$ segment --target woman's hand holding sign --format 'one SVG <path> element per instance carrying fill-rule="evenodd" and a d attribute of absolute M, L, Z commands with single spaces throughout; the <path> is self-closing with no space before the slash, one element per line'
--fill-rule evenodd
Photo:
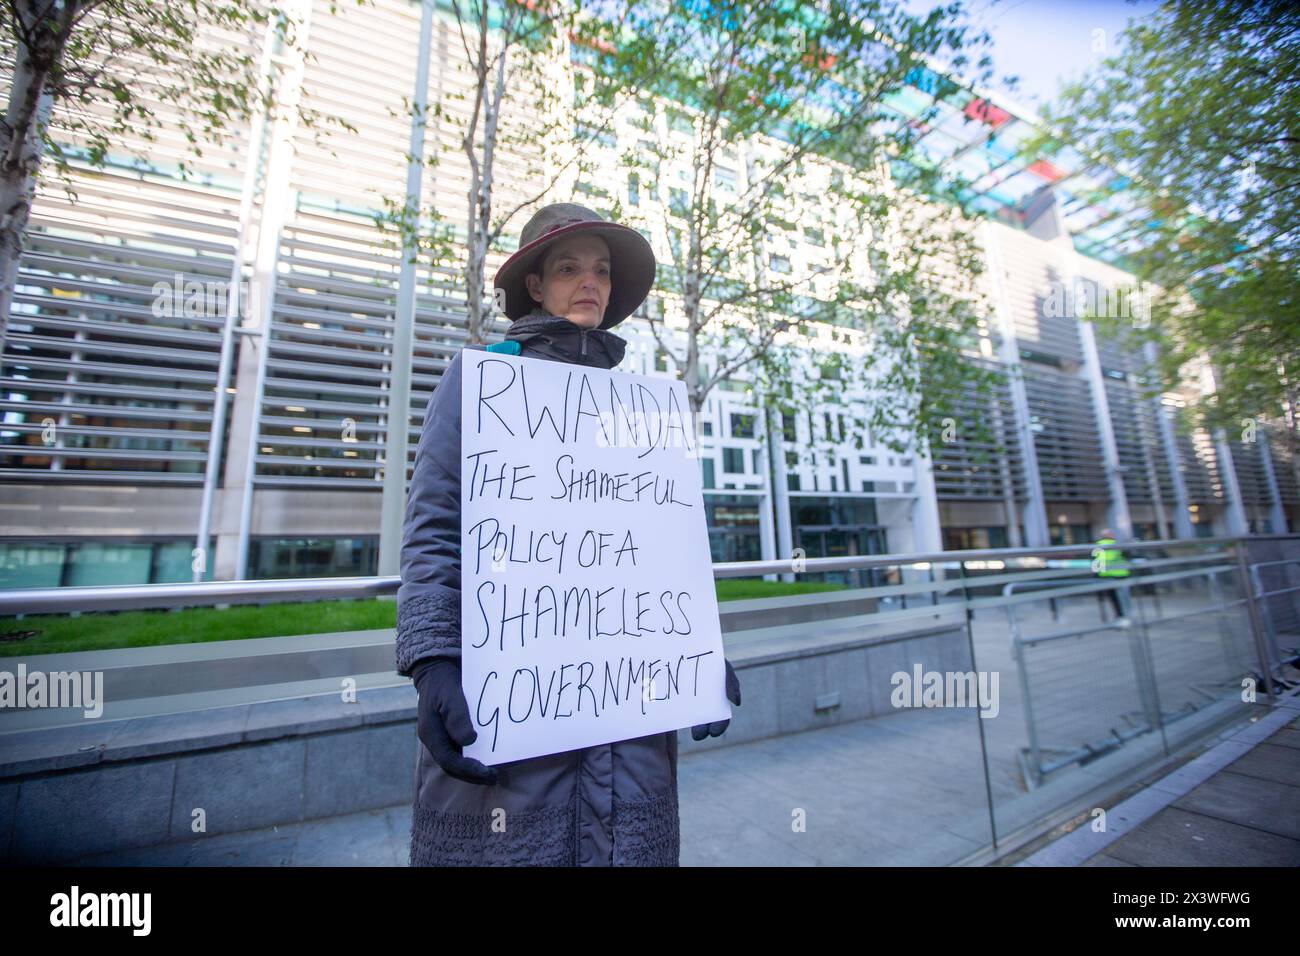
<path fill-rule="evenodd" d="M 722 735 L 729 726 L 729 720 L 723 720 L 710 723 L 692 726 L 692 738 L 697 741 L 702 740 L 709 736 L 717 737 Z M 726 695 L 729 701 L 735 706 L 740 706 L 741 701 L 740 686 L 736 673 L 729 661 L 725 661 L 726 673 Z"/>
<path fill-rule="evenodd" d="M 462 748 L 474 742 L 478 736 L 472 724 L 462 686 L 461 669 L 457 659 L 438 657 L 420 661 L 412 670 L 412 677 L 418 691 L 418 737 L 442 770 L 452 777 L 474 784 L 490 785 L 497 783 L 497 771 L 476 760 L 462 756 Z"/>

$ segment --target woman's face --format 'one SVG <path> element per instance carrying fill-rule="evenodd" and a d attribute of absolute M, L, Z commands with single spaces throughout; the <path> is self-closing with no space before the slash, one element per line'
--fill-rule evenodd
<path fill-rule="evenodd" d="M 542 277 L 530 273 L 525 278 L 530 295 L 553 315 L 565 317 L 570 321 L 585 328 L 598 328 L 602 322 L 611 291 L 611 268 L 609 248 L 605 240 L 599 236 L 590 234 L 577 234 L 558 241 L 546 254 Z"/>

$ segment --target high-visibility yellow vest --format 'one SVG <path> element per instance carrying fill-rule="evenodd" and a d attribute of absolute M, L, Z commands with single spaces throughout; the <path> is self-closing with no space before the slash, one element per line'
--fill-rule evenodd
<path fill-rule="evenodd" d="M 1127 567 L 1126 559 L 1121 549 L 1115 548 L 1104 548 L 1104 546 L 1117 544 L 1115 539 L 1107 537 L 1098 540 L 1097 544 L 1105 549 L 1101 551 L 1101 570 L 1097 572 L 1099 576 L 1116 577 L 1127 577 L 1130 573 Z"/>

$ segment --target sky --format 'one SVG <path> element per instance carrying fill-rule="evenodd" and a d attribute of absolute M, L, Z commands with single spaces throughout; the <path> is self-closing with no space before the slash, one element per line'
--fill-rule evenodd
<path fill-rule="evenodd" d="M 989 84 L 992 92 L 1004 94 L 1015 103 L 1036 112 L 1039 105 L 1053 99 L 1063 80 L 1080 77 L 1087 68 L 1115 52 L 1118 38 L 1130 18 L 1143 19 L 1157 9 L 1159 3 L 1147 0 L 967 0 L 973 23 L 989 32 L 995 45 L 991 51 L 995 81 Z M 903 0 L 903 7 L 916 15 L 941 4 L 939 0 Z M 1013 89 L 1001 80 L 1007 73 L 1020 75 L 1019 89 Z"/>

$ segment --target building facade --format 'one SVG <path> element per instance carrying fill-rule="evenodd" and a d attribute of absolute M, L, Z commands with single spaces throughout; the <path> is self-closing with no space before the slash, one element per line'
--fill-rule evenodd
<path fill-rule="evenodd" d="M 253 118 L 181 173 L 187 154 L 180 116 L 171 116 L 155 142 L 112 156 L 103 172 L 75 163 L 75 202 L 55 183 L 40 188 L 0 364 L 0 588 L 376 573 L 385 439 L 391 418 L 406 422 L 412 455 L 430 393 L 467 336 L 457 270 L 420 267 L 410 396 L 390 392 L 400 249 L 374 217 L 404 191 L 409 121 L 399 107 L 415 83 L 420 6 L 403 0 L 377 0 L 365 8 L 298 0 L 305 57 L 277 49 L 260 36 L 212 36 L 260 58 L 279 97 L 352 126 L 305 126 L 289 112 Z M 1060 165 L 1014 160 L 1017 131 L 1028 130 L 1028 113 L 969 91 L 953 100 L 922 142 L 940 159 L 959 164 L 979 190 L 980 230 L 994 315 L 976 360 L 996 374 L 992 398 L 963 408 L 934 456 L 894 452 L 869 436 L 845 434 L 834 406 L 815 416 L 768 416 L 741 378 L 715 388 L 701 414 L 705 500 L 714 561 L 1079 543 L 1110 527 L 1123 537 L 1159 538 L 1296 528 L 1300 499 L 1288 441 L 1271 426 L 1216 437 L 1183 428 L 1184 407 L 1195 391 L 1150 399 L 1140 381 L 1146 357 L 1104 336 L 1059 301 L 1060 289 L 1110 291 L 1132 280 L 1114 264 L 1107 237 L 1123 214 L 1087 202 L 1087 177 Z M 653 220 L 670 218 L 680 171 L 665 167 L 655 182 L 618 176 L 612 172 L 577 184 L 569 198 L 604 212 L 614 194 Z M 426 134 L 440 158 L 424 177 L 424 200 L 454 222 L 465 206 L 470 174 L 452 123 L 434 118 Z M 471 88 L 447 3 L 434 20 L 429 97 L 449 104 Z M 674 310 L 669 298 L 657 292 L 617 330 L 630 342 L 622 370 L 651 375 L 676 375 L 645 324 Z M 496 201 L 504 208 L 547 182 L 555 157 L 507 153 L 498 160 Z M 774 237 L 767 264 L 784 270 L 822 255 L 810 209 L 798 232 Z M 827 433 L 839 441 L 834 453 L 806 461 L 799 451 Z M 523 140 L 536 120 L 521 102 L 508 115 Z M 906 114 L 925 99 L 926 75 L 895 106 Z M 647 135 L 630 127 L 607 131 L 614 151 Z M 746 156 L 719 172 L 722 183 L 743 187 Z M 666 262 L 670 232 L 649 235 Z M 979 420 L 989 427 L 983 439 L 961 424 Z"/>

